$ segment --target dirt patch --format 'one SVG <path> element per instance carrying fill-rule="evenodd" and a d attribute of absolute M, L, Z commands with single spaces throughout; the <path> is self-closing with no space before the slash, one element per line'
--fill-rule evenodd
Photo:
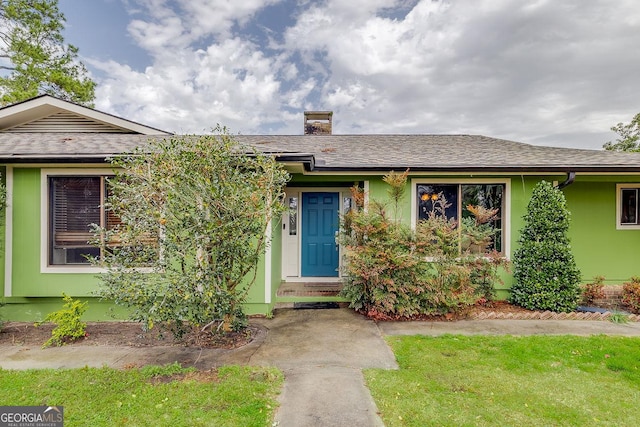
<path fill-rule="evenodd" d="M 161 346 L 186 346 L 191 347 L 228 349 L 237 348 L 247 344 L 257 335 L 258 329 L 252 326 L 241 332 L 232 332 L 221 335 L 213 335 L 207 332 L 203 333 L 198 330 L 194 330 L 187 334 L 181 339 L 176 339 L 169 330 L 157 326 L 149 331 L 144 331 L 140 323 L 132 322 L 112 322 L 88 322 L 86 328 L 87 336 L 67 344 L 72 345 L 91 345 L 98 346 L 105 345 L 138 347 Z M 33 323 L 25 322 L 6 322 L 0 334 L 0 344 L 38 346 L 44 344 L 51 336 L 54 325 L 46 324 L 36 327 Z"/>
<path fill-rule="evenodd" d="M 220 381 L 217 369 L 209 369 L 207 370 L 201 370 L 171 375 L 155 376 L 148 381 L 153 384 L 160 384 L 169 383 L 177 381 L 185 382 L 190 381 L 201 383 L 216 383 Z"/>

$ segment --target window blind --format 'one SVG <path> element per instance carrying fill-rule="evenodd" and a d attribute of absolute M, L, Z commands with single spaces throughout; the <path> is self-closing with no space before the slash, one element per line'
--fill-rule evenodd
<path fill-rule="evenodd" d="M 54 177 L 50 182 L 52 205 L 52 234 L 54 247 L 84 247 L 91 246 L 88 241 L 92 239 L 91 224 L 100 224 L 101 186 L 101 177 Z"/>

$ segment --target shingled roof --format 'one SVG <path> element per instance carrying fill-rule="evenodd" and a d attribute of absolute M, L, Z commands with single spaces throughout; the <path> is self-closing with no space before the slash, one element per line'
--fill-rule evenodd
<path fill-rule="evenodd" d="M 375 135 L 279 136 L 238 136 L 241 143 L 259 148 L 261 151 L 277 153 L 305 153 L 313 155 L 315 169 L 333 171 L 366 170 L 385 170 L 410 168 L 414 171 L 450 170 L 455 171 L 548 171 L 586 170 L 611 171 L 617 170 L 640 171 L 640 153 L 619 153 L 595 150 L 561 148 L 532 145 L 478 135 L 407 135 L 379 134 Z"/>
<path fill-rule="evenodd" d="M 235 137 L 240 143 L 277 156 L 280 160 L 302 162 L 308 171 L 385 171 L 409 168 L 413 171 L 458 171 L 513 172 L 536 171 L 561 172 L 569 171 L 640 172 L 640 153 L 620 153 L 595 150 L 560 148 L 533 145 L 476 135 L 378 135 L 239 135 Z M 151 137 L 147 135 L 126 134 L 52 133 L 0 133 L 0 161 L 9 163 L 24 162 L 89 162 L 104 161 L 108 157 L 132 151 L 135 147 L 144 146 Z"/>

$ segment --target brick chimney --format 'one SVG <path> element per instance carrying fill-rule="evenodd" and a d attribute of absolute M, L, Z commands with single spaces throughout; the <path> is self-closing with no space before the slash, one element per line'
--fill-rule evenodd
<path fill-rule="evenodd" d="M 304 111 L 304 135 L 332 135 L 332 119 L 333 111 Z"/>

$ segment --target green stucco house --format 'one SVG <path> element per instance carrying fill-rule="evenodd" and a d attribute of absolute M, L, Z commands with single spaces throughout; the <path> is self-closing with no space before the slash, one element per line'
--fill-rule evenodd
<path fill-rule="evenodd" d="M 259 267 L 258 280 L 248 296 L 247 313 L 268 314 L 277 303 L 283 303 L 337 299 L 334 292 L 341 279 L 342 249 L 336 242 L 340 214 L 353 206 L 349 188 L 359 183 L 368 198 L 385 199 L 387 190 L 382 178 L 387 172 L 410 170 L 406 196 L 401 207 L 402 220 L 414 225 L 424 215 L 426 194 L 443 192 L 452 205 L 446 214 L 459 219 L 463 208 L 471 202 L 499 209 L 501 231 L 494 246 L 508 259 L 513 252 L 531 191 L 539 180 L 553 181 L 563 189 L 572 217 L 570 233 L 574 254 L 585 283 L 597 275 L 605 276 L 607 284 L 617 285 L 640 273 L 640 216 L 638 198 L 640 187 L 640 154 L 536 146 L 476 135 L 335 135 L 331 133 L 332 113 L 306 112 L 300 135 L 240 135 L 236 140 L 274 155 L 292 175 L 286 191 L 287 212 L 270 230 L 272 242 Z M 83 254 L 100 251 L 88 244 L 88 223 L 107 223 L 110 219 L 100 206 L 105 196 L 105 178 L 113 173 L 107 158 L 112 155 L 127 152 L 151 138 L 163 138 L 169 133 L 45 95 L 0 109 L 0 165 L 7 190 L 7 204 L 0 228 L 0 287 L 7 305 L 2 310 L 6 320 L 40 320 L 49 312 L 60 308 L 62 293 L 92 301 L 86 318 L 96 320 L 125 314 L 95 296 L 101 270 L 86 263 Z M 497 291 L 499 296 L 506 299 L 512 279 L 507 275 Z"/>

